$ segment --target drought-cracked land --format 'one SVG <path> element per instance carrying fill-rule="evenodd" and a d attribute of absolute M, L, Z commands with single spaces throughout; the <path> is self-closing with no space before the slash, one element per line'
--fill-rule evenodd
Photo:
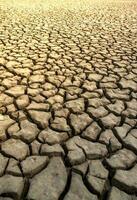
<path fill-rule="evenodd" d="M 137 1 L 129 0 L 51 0 L 27 0 L 0 0 L 0 200 L 137 200 Z"/>

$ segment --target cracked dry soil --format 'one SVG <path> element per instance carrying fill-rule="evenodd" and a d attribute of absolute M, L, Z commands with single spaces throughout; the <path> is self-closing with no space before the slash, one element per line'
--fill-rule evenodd
<path fill-rule="evenodd" d="M 0 0 L 0 125 L 0 200 L 137 200 L 137 1 L 129 0 L 106 0 L 57 0 L 53 1 L 43 0 L 38 1 L 26 0 L 19 1 L 15 0 Z"/>

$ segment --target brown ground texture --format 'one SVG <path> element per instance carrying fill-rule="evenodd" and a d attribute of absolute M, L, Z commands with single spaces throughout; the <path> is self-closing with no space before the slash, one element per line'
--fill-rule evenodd
<path fill-rule="evenodd" d="M 137 1 L 129 0 L 53 0 L 34 0 L 0 0 L 0 200 L 137 200 Z"/>

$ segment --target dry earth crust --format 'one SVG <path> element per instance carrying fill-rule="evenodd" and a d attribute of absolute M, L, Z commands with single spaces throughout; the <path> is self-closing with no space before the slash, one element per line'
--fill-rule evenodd
<path fill-rule="evenodd" d="M 129 0 L 38 0 L 0 0 L 0 200 L 137 200 L 137 1 Z"/>

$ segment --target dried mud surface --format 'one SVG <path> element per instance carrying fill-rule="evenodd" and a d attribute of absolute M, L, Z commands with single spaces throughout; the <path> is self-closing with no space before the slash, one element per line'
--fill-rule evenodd
<path fill-rule="evenodd" d="M 118 1 L 106 0 L 76 0 L 34 1 L 0 0 L 0 200 L 137 200 L 137 2 L 128 0 Z"/>

